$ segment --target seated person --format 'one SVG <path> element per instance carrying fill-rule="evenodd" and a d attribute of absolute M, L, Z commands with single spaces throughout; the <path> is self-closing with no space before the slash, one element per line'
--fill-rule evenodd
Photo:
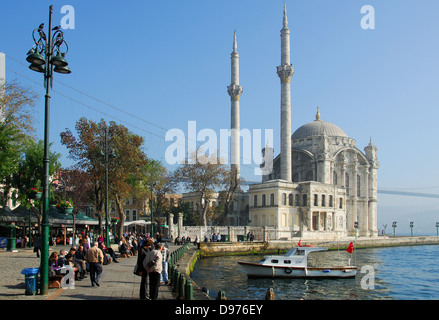
<path fill-rule="evenodd" d="M 85 278 L 86 278 L 85 271 L 86 273 L 86 269 L 84 268 L 83 267 L 82 263 L 75 258 L 76 251 L 77 251 L 75 247 L 71 247 L 70 251 L 69 252 L 72 256 L 72 261 L 77 269 L 78 269 L 78 273 L 77 273 L 79 281 Z"/>
<path fill-rule="evenodd" d="M 81 278 L 80 278 L 79 274 L 80 268 L 79 270 L 78 265 L 73 262 L 73 255 L 70 253 L 68 253 L 65 258 L 66 258 L 67 263 L 65 264 L 68 265 L 73 268 L 73 270 L 75 274 L 75 281 L 79 281 L 83 279 Z"/>
<path fill-rule="evenodd" d="M 80 245 L 74 254 L 74 261 L 75 261 L 81 264 L 82 269 L 81 272 L 82 276 L 86 277 L 85 275 L 88 270 L 88 265 L 86 261 L 85 260 L 84 249 L 82 245 Z"/>
<path fill-rule="evenodd" d="M 56 275 L 56 271 L 60 269 L 60 267 L 58 264 L 59 262 L 58 257 L 58 253 L 53 251 L 49 258 L 49 277 L 52 277 Z"/>
<path fill-rule="evenodd" d="M 113 260 L 113 262 L 118 263 L 116 255 L 114 251 L 111 247 L 111 246 L 107 248 L 102 242 L 102 246 L 104 254 L 106 254 L 110 256 Z"/>
<path fill-rule="evenodd" d="M 138 250 L 137 245 L 137 241 L 135 237 L 131 242 L 130 251 L 133 256 L 137 255 L 136 254 L 136 250 Z"/>
<path fill-rule="evenodd" d="M 128 258 L 130 256 L 130 252 L 126 241 L 125 239 L 122 239 L 122 243 L 119 248 L 119 252 L 122 254 L 126 254 Z"/>
<path fill-rule="evenodd" d="M 104 242 L 100 242 L 98 243 L 98 247 L 102 252 L 104 257 L 103 262 L 104 265 L 107 265 L 109 262 L 110 255 L 106 252 L 106 249 L 103 243 Z"/>
<path fill-rule="evenodd" d="M 58 256 L 58 264 L 59 266 L 63 266 L 67 264 L 66 262 L 67 262 L 65 258 L 65 255 L 68 253 L 64 250 L 60 250 L 60 252 Z"/>

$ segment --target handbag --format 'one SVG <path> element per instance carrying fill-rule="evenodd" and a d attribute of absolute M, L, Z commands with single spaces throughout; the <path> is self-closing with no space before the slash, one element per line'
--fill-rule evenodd
<path fill-rule="evenodd" d="M 141 270 L 140 272 L 137 262 L 134 268 L 133 273 L 134 274 L 138 276 L 142 275 L 141 274 Z"/>

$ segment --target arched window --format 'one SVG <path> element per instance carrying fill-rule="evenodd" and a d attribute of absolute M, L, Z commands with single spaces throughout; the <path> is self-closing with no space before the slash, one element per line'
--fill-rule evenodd
<path fill-rule="evenodd" d="M 294 205 L 293 200 L 293 194 L 291 194 L 293 193 L 289 194 L 289 205 L 292 206 Z"/>
<path fill-rule="evenodd" d="M 316 194 L 314 194 L 314 206 L 318 206 L 318 195 Z"/>
<path fill-rule="evenodd" d="M 331 195 L 329 195 L 329 207 L 333 207 L 333 196 Z"/>
<path fill-rule="evenodd" d="M 299 194 L 296 194 L 295 197 L 295 204 L 296 206 L 300 206 L 300 198 Z"/>
<path fill-rule="evenodd" d="M 253 206 L 256 207 L 257 207 L 258 203 L 258 199 L 257 195 L 254 195 L 254 202 Z"/>
<path fill-rule="evenodd" d="M 262 206 L 266 206 L 266 196 L 264 193 L 262 196 Z"/>
<path fill-rule="evenodd" d="M 360 181 L 360 177 L 361 176 L 357 175 L 357 197 L 360 197 L 361 191 L 360 193 L 361 187 L 360 189 L 361 185 Z"/>
<path fill-rule="evenodd" d="M 345 182 L 346 194 L 349 195 L 349 187 L 350 189 L 349 184 L 349 175 L 347 172 L 345 175 Z"/>
<path fill-rule="evenodd" d="M 274 195 L 272 192 L 270 195 L 270 206 L 274 206 Z"/>
<path fill-rule="evenodd" d="M 287 203 L 286 199 L 286 195 L 284 192 L 282 195 L 282 205 L 286 205 L 287 204 L 286 201 Z"/>

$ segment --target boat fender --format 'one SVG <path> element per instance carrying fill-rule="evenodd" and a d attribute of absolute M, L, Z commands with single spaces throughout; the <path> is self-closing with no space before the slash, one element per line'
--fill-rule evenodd
<path fill-rule="evenodd" d="M 285 268 L 285 273 L 287 274 L 291 274 L 292 270 L 292 268 L 288 267 Z"/>

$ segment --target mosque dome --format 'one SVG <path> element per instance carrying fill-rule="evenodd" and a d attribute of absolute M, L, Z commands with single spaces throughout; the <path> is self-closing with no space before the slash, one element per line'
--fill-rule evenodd
<path fill-rule="evenodd" d="M 292 136 L 292 140 L 302 139 L 314 136 L 320 136 L 324 134 L 327 136 L 348 137 L 348 136 L 341 128 L 334 124 L 320 120 L 320 114 L 317 110 L 316 119 L 312 122 L 308 123 L 300 127 L 294 132 Z"/>

